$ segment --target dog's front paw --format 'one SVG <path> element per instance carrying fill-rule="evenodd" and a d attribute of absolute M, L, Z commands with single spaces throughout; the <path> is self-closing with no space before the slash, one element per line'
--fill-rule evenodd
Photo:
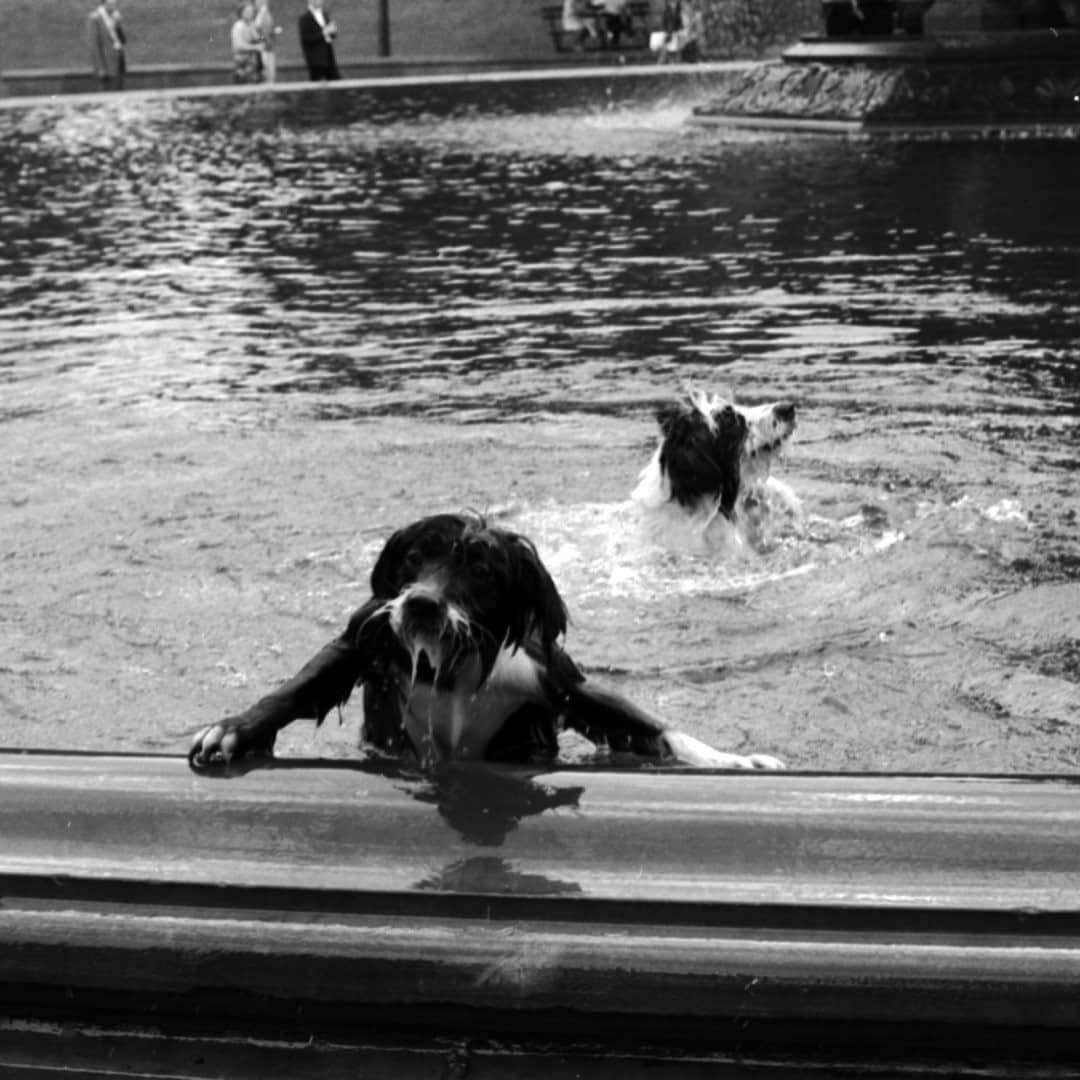
<path fill-rule="evenodd" d="M 753 754 L 748 756 L 745 760 L 749 762 L 749 767 L 756 770 L 777 771 L 786 770 L 787 766 L 782 760 L 770 755 L 764 754 Z"/>
<path fill-rule="evenodd" d="M 664 733 L 663 740 L 669 754 L 680 762 L 691 766 L 732 770 L 781 770 L 785 768 L 784 764 L 778 759 L 769 755 L 757 754 L 746 756 L 718 751 L 697 739 L 683 733 L 670 731 Z"/>
<path fill-rule="evenodd" d="M 194 769 L 203 769 L 217 765 L 225 765 L 244 757 L 272 757 L 276 731 L 272 730 L 268 733 L 258 724 L 243 716 L 226 718 L 199 731 L 193 738 L 188 754 L 189 765 Z"/>

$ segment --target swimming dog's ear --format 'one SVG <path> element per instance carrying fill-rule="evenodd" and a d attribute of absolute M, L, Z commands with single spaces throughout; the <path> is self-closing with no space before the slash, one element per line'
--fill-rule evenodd
<path fill-rule="evenodd" d="M 730 519 L 734 516 L 740 481 L 740 457 L 747 430 L 745 418 L 731 406 L 726 404 L 706 414 L 699 408 L 688 409 L 675 406 L 658 416 L 664 429 L 664 437 L 660 449 L 659 463 L 669 482 L 672 498 L 681 505 L 692 508 L 704 497 L 719 499 L 720 512 Z"/>
<path fill-rule="evenodd" d="M 555 584 L 532 543 L 523 537 L 517 536 L 514 543 L 514 568 L 515 588 L 514 607 L 509 623 L 511 642 L 515 647 L 535 634 L 539 637 L 545 655 L 550 656 L 551 650 L 559 637 L 565 633 L 567 624 L 567 610 Z"/>
<path fill-rule="evenodd" d="M 726 404 L 713 414 L 713 444 L 715 448 L 716 476 L 720 489 L 720 511 L 727 518 L 734 520 L 741 482 L 741 454 L 748 430 L 746 417 L 730 404 Z"/>
<path fill-rule="evenodd" d="M 669 437 L 676 428 L 677 424 L 684 418 L 686 411 L 682 406 L 676 403 L 668 403 L 657 410 L 655 416 L 664 437 Z"/>
<path fill-rule="evenodd" d="M 742 412 L 731 404 L 725 404 L 720 408 L 714 411 L 712 417 L 713 425 L 718 437 L 723 441 L 724 445 L 737 448 L 741 451 L 741 447 L 749 429 L 746 418 Z"/>

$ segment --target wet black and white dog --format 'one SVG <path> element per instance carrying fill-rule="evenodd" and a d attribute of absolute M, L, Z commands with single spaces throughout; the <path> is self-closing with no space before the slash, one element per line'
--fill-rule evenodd
<path fill-rule="evenodd" d="M 736 544 L 755 539 L 772 502 L 779 502 L 790 514 L 800 514 L 799 500 L 787 486 L 771 475 L 773 462 L 796 428 L 796 410 L 794 404 L 782 403 L 745 407 L 723 397 L 691 391 L 684 400 L 662 407 L 656 415 L 661 431 L 659 443 L 633 492 L 632 499 L 654 518 L 659 532 L 683 532 L 688 536 L 725 538 Z"/>
<path fill-rule="evenodd" d="M 194 737 L 188 759 L 196 769 L 250 755 L 270 755 L 278 731 L 299 717 L 320 720 L 349 698 L 355 684 L 363 687 L 363 738 L 376 749 L 395 754 L 412 753 L 425 767 L 449 760 L 549 761 L 558 752 L 557 733 L 564 727 L 579 732 L 598 745 L 698 766 L 737 769 L 782 767 L 775 758 L 721 753 L 688 735 L 669 728 L 621 696 L 588 681 L 560 644 L 568 620 L 563 600 L 532 544 L 524 537 L 470 514 L 439 514 L 421 520 L 394 533 L 380 554 L 371 573 L 371 599 L 353 614 L 345 631 L 310 660 L 295 676 L 242 713 L 206 727 Z"/>

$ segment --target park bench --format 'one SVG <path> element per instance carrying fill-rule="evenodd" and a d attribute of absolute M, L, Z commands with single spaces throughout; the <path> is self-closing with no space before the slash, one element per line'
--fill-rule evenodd
<path fill-rule="evenodd" d="M 567 30 L 563 28 L 563 4 L 544 5 L 541 12 L 551 35 L 555 49 L 560 52 L 616 50 L 620 52 L 644 50 L 648 48 L 649 34 L 653 27 L 650 0 L 631 0 L 627 9 L 630 19 L 630 27 L 622 33 L 617 47 L 610 41 L 604 31 L 602 13 L 596 14 L 598 34 L 594 36 L 578 30 Z"/>

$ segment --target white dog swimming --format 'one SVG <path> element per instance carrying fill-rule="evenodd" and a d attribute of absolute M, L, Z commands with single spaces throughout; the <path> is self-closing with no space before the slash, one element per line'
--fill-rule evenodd
<path fill-rule="evenodd" d="M 723 397 L 691 390 L 684 400 L 662 407 L 656 415 L 661 431 L 659 443 L 631 497 L 644 510 L 651 537 L 666 545 L 718 551 L 735 550 L 759 540 L 765 525 L 776 509 L 798 518 L 802 511 L 798 498 L 790 488 L 771 475 L 774 461 L 796 428 L 796 407 L 789 402 L 743 407 Z"/>

